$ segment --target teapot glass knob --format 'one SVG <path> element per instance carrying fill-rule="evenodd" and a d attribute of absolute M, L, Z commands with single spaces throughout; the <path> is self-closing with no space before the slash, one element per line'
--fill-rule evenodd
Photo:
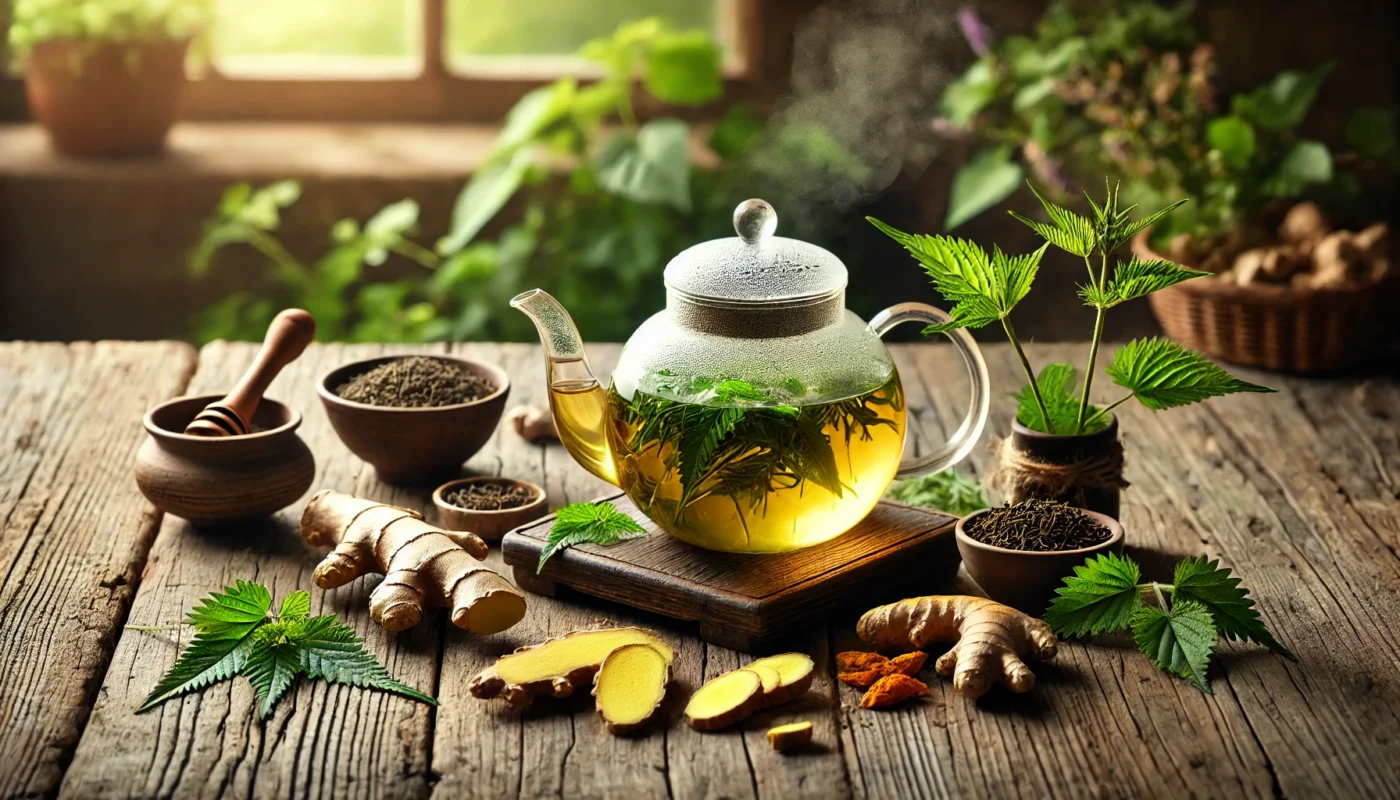
<path fill-rule="evenodd" d="M 749 199 L 736 206 L 733 217 L 734 227 L 739 237 L 748 244 L 757 244 L 770 237 L 775 233 L 778 222 L 776 212 L 770 204 L 760 199 Z"/>

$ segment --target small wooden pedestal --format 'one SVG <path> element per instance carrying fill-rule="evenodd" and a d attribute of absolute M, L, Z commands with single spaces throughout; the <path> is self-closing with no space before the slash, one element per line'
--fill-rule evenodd
<path fill-rule="evenodd" d="M 707 641 L 746 652 L 768 649 L 800 627 L 859 604 L 873 605 L 907 596 L 901 590 L 929 591 L 954 579 L 960 561 L 952 532 L 955 518 L 944 513 L 884 501 L 854 529 L 827 543 L 790 553 L 761 555 L 720 553 L 697 548 L 665 534 L 622 493 L 602 498 L 640 522 L 650 535 L 609 547 L 578 545 L 553 556 L 538 576 L 535 570 L 553 520 L 552 515 L 506 535 L 502 543 L 504 561 L 513 567 L 516 584 L 528 591 L 553 597 L 559 584 L 590 595 L 673 618 L 698 622 L 700 636 Z"/>

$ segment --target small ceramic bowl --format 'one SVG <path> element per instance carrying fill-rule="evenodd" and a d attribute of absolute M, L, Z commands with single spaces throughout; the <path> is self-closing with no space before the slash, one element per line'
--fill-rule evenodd
<path fill-rule="evenodd" d="M 1035 616 L 1041 616 L 1049 605 L 1064 578 L 1073 575 L 1073 569 L 1090 557 L 1105 552 L 1121 553 L 1124 535 L 1121 524 L 1111 517 L 1092 511 L 1083 512 L 1111 531 L 1109 540 L 1091 547 L 1065 551 L 1022 551 L 998 547 L 974 540 L 965 533 L 965 524 L 988 511 L 983 509 L 960 519 L 955 526 L 955 536 L 959 552 L 971 578 L 994 600 Z"/>
<path fill-rule="evenodd" d="M 497 542 L 508 532 L 548 514 L 547 496 L 542 488 L 528 481 L 501 477 L 473 477 L 450 481 L 438 487 L 433 494 L 433 500 L 438 512 L 440 523 L 447 530 L 473 533 L 487 542 Z M 444 499 L 446 494 L 460 487 L 476 483 L 506 483 L 522 486 L 534 493 L 535 499 L 525 505 L 509 509 L 495 510 L 467 509 L 450 504 Z"/>
<path fill-rule="evenodd" d="M 374 467 L 380 479 L 387 483 L 417 485 L 459 470 L 462 464 L 478 451 L 492 435 L 502 415 L 510 386 L 505 370 L 490 364 L 435 354 L 429 357 L 454 363 L 490 382 L 496 389 L 490 395 L 475 401 L 453 405 L 421 408 L 376 406 L 347 400 L 335 395 L 335 389 L 355 377 L 383 364 L 407 357 L 399 355 L 378 357 L 350 363 L 328 372 L 318 383 L 317 391 L 331 423 L 339 438 L 354 454 Z"/>
<path fill-rule="evenodd" d="M 183 434 L 184 427 L 207 405 L 221 398 L 222 394 L 175 398 L 151 409 L 144 418 L 144 426 L 149 435 L 138 452 L 133 471 L 139 489 L 161 511 L 201 524 L 225 523 L 267 515 L 294 503 L 310 488 L 315 476 L 315 463 L 309 448 L 295 433 L 302 419 L 299 412 L 275 400 L 263 397 L 251 421 L 259 431 L 245 435 L 211 438 Z"/>

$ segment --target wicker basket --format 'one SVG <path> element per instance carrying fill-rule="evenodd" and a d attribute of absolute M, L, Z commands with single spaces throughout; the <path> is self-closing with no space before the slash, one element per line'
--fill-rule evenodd
<path fill-rule="evenodd" d="M 1214 357 L 1237 364 L 1298 373 L 1313 373 L 1344 369 L 1382 356 L 1400 332 L 1400 271 L 1391 270 L 1383 279 L 1355 287 L 1337 288 L 1298 288 L 1290 285 L 1256 284 L 1243 286 L 1207 277 L 1174 285 L 1149 296 L 1152 309 L 1169 338 Z M 1145 232 L 1133 242 L 1133 251 L 1143 258 L 1163 258 L 1148 246 Z"/>

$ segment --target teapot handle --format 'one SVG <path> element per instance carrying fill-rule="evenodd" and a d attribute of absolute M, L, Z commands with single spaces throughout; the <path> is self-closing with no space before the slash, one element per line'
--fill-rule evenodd
<path fill-rule="evenodd" d="M 941 471 L 958 463 L 971 452 L 982 432 L 988 417 L 990 399 L 988 370 L 979 348 L 965 329 L 944 332 L 961 354 L 971 376 L 971 394 L 969 410 L 957 430 L 943 447 L 930 453 L 901 462 L 896 479 L 913 478 Z M 876 314 L 869 323 L 870 328 L 880 337 L 901 323 L 915 321 L 929 324 L 950 322 L 950 315 L 939 309 L 922 303 L 905 303 L 890 307 Z"/>

